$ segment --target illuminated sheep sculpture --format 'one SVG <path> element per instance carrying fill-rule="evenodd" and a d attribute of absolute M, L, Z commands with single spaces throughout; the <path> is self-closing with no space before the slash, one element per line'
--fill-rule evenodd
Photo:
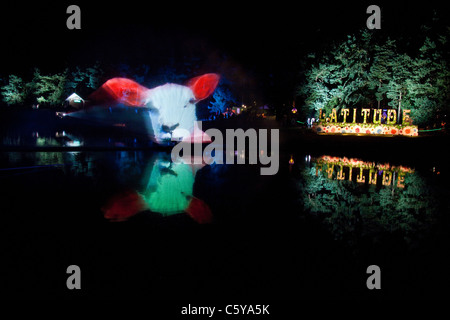
<path fill-rule="evenodd" d="M 176 141 L 185 141 L 198 142 L 193 140 L 203 137 L 194 137 L 193 134 L 196 123 L 196 103 L 210 96 L 214 91 L 218 84 L 220 78 L 217 74 L 209 73 L 192 79 L 185 85 L 169 83 L 150 89 L 143 86 L 132 80 L 125 78 L 113 78 L 104 83 L 91 97 L 95 100 L 107 100 L 122 104 L 129 107 L 148 108 L 155 141 L 159 143 L 163 143 L 169 140 Z M 202 142 L 207 142 L 205 138 Z"/>

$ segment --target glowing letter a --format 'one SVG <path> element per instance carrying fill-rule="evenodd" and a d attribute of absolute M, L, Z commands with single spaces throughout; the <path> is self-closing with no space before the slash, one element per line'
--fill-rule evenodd
<path fill-rule="evenodd" d="M 381 272 L 379 266 L 375 265 L 372 265 L 367 268 L 367 273 L 369 274 L 371 273 L 372 275 L 368 277 L 367 281 L 366 282 L 367 288 L 371 290 L 374 289 L 381 289 Z"/>
<path fill-rule="evenodd" d="M 68 278 L 66 282 L 66 284 L 67 288 L 71 290 L 74 289 L 81 289 L 81 271 L 78 265 L 70 265 L 67 269 L 67 274 L 72 273 Z"/>
<path fill-rule="evenodd" d="M 367 20 L 366 25 L 368 29 L 381 29 L 381 11 L 378 5 L 371 5 L 367 8 L 366 13 L 373 13 Z"/>
<path fill-rule="evenodd" d="M 67 7 L 66 13 L 70 14 L 71 12 L 72 14 L 72 15 L 68 17 L 67 22 L 66 20 L 66 25 L 69 30 L 77 29 L 81 29 L 81 11 L 79 6 L 75 5 L 71 5 Z"/>

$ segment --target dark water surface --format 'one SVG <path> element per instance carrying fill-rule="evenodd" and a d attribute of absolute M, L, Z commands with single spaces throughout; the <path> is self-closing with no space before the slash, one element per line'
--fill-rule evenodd
<path fill-rule="evenodd" d="M 33 298 L 67 298 L 78 297 L 101 298 L 213 299 L 384 298 L 449 298 L 449 191 L 448 159 L 440 154 L 393 156 L 386 152 L 370 153 L 348 148 L 341 151 L 323 145 L 287 143 L 282 141 L 279 173 L 273 176 L 260 176 L 260 165 L 202 165 L 172 164 L 168 151 L 151 149 L 96 151 L 91 149 L 46 151 L 5 150 L 0 153 L 0 201 L 2 245 L 2 295 Z M 82 269 L 82 290 L 74 292 L 66 288 L 66 267 L 75 264 Z M 382 271 L 381 290 L 367 290 L 368 265 L 378 265 Z M 57 137 L 58 128 L 40 135 L 42 145 L 54 142 L 59 148 L 61 137 L 70 135 L 69 131 Z M 4 135 L 3 141 L 14 139 L 14 135 Z M 86 141 L 86 136 L 71 140 Z"/>

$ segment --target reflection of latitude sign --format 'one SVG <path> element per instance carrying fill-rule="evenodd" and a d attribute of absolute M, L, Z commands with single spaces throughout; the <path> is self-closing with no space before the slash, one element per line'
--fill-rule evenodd
<path fill-rule="evenodd" d="M 359 115 L 357 109 L 353 108 L 351 112 L 349 108 L 341 108 L 338 118 L 338 111 L 333 108 L 330 115 L 326 116 L 320 108 L 319 122 L 314 125 L 314 129 L 321 134 L 353 134 L 364 135 L 368 134 L 379 135 L 393 135 L 418 136 L 418 130 L 417 126 L 411 124 L 411 119 L 409 115 L 410 110 L 403 110 L 402 123 L 397 125 L 397 110 L 393 109 L 389 109 L 385 112 L 381 109 L 375 109 L 363 108 Z M 362 117 L 363 123 L 357 123 L 357 119 Z"/>
<path fill-rule="evenodd" d="M 408 173 L 413 173 L 414 169 L 401 166 L 391 166 L 389 163 L 376 165 L 372 162 L 365 162 L 357 159 L 342 157 L 344 158 L 326 156 L 322 156 L 316 160 L 316 175 L 317 177 L 320 170 L 328 179 L 332 179 L 336 167 L 337 171 L 335 178 L 338 180 L 345 180 L 354 181 L 353 177 L 356 173 L 356 182 L 377 185 L 378 177 L 381 176 L 381 185 L 386 186 L 395 185 L 399 188 L 404 188 L 405 175 Z"/>

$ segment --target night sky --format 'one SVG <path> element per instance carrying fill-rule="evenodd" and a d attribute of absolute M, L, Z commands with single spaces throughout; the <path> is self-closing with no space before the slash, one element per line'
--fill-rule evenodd
<path fill-rule="evenodd" d="M 345 35 L 356 32 L 366 27 L 368 5 L 375 3 L 361 1 L 354 4 L 339 2 L 328 3 L 315 1 L 310 3 L 287 1 L 247 3 L 242 1 L 196 2 L 162 2 L 157 4 L 131 1 L 102 3 L 82 2 L 59 2 L 51 3 L 39 1 L 34 3 L 8 3 L 2 5 L 1 16 L 2 50 L 1 75 L 14 74 L 25 76 L 31 74 L 34 67 L 38 67 L 44 72 L 61 72 L 66 67 L 90 65 L 97 60 L 108 63 L 146 64 L 159 69 L 171 60 L 180 63 L 193 57 L 199 60 L 199 71 L 204 72 L 218 72 L 237 85 L 256 93 L 261 103 L 285 103 L 293 99 L 299 76 L 299 66 L 305 54 L 318 51 L 334 40 L 342 39 Z M 378 31 L 393 38 L 415 34 L 420 26 L 431 21 L 434 11 L 445 24 L 449 16 L 444 8 L 429 3 L 418 5 L 411 2 L 377 3 L 382 9 L 382 29 Z M 75 3 L 81 7 L 81 30 L 70 30 L 66 29 L 67 6 Z"/>

